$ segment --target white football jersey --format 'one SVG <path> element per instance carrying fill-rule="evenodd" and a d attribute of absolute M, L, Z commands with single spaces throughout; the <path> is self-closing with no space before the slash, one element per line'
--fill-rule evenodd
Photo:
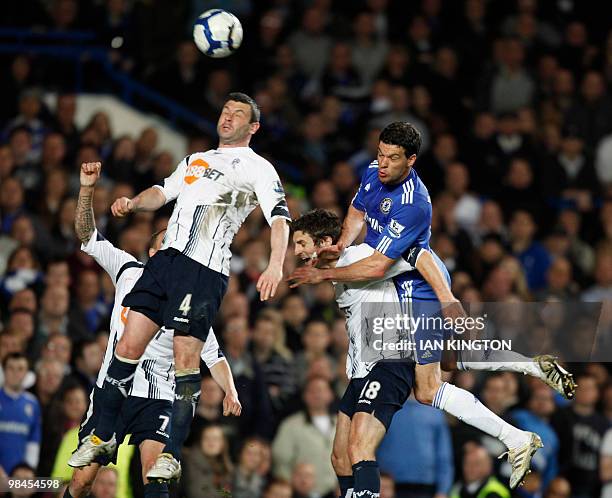
<path fill-rule="evenodd" d="M 269 225 L 277 218 L 290 218 L 282 185 L 278 175 L 272 164 L 257 154 L 250 147 L 228 147 L 190 155 L 180 162 L 173 174 L 164 180 L 163 185 L 158 185 L 168 202 L 176 199 L 176 204 L 169 222 L 162 249 L 175 248 L 187 256 L 222 274 L 229 275 L 231 254 L 230 247 L 234 236 L 247 216 L 259 204 Z"/>
<path fill-rule="evenodd" d="M 109 340 L 102 365 L 97 378 L 96 385 L 101 388 L 118 342 L 123 334 L 129 308 L 122 307 L 122 302 L 126 294 L 128 294 L 142 274 L 144 265 L 129 254 L 115 247 L 95 230 L 87 244 L 81 246 L 81 250 L 92 256 L 101 267 L 111 276 L 116 288 L 114 303 L 111 315 Z M 138 365 L 130 393 L 132 396 L 173 401 L 174 393 L 173 330 L 162 328 L 149 343 Z M 211 327 L 201 355 L 208 368 L 225 359 L 220 351 L 214 332 Z"/>
<path fill-rule="evenodd" d="M 372 326 L 366 319 L 362 320 L 361 310 L 363 305 L 368 305 L 368 316 L 373 317 L 397 316 L 402 314 L 399 298 L 392 278 L 400 274 L 414 269 L 409 263 L 400 257 L 387 271 L 383 279 L 358 282 L 334 282 L 337 305 L 345 312 L 347 333 L 349 337 L 349 348 L 346 364 L 346 374 L 349 379 L 366 377 L 379 360 L 404 357 L 406 352 L 392 351 L 381 351 L 379 355 L 373 341 L 395 342 L 397 338 L 397 330 L 385 332 L 379 335 L 374 333 Z M 338 261 L 336 267 L 347 266 L 373 254 L 375 249 L 368 245 L 363 243 L 345 248 Z M 364 361 L 364 356 L 371 360 L 375 352 L 377 357 L 371 361 Z M 367 354 L 363 352 L 364 345 L 368 350 Z M 361 335 L 365 332 L 366 336 Z"/>

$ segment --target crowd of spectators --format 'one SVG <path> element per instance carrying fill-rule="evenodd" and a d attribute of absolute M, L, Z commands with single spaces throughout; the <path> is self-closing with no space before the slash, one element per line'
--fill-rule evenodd
<path fill-rule="evenodd" d="M 227 61 L 205 59 L 189 39 L 189 21 L 216 2 L 201 0 L 164 2 L 136 1 L 23 0 L 0 6 L 9 25 L 95 32 L 95 44 L 107 47 L 114 66 L 213 121 L 230 89 L 251 93 L 262 107 L 262 126 L 252 146 L 279 167 L 293 217 L 317 206 L 344 215 L 364 169 L 376 156 L 378 133 L 390 121 L 407 120 L 419 126 L 424 144 L 415 167 L 429 189 L 433 206 L 432 245 L 453 276 L 453 291 L 463 302 L 612 301 L 612 33 L 605 17 L 589 2 L 541 0 L 488 1 L 396 0 L 331 1 L 233 0 L 220 3 L 240 17 L 246 30 L 243 47 Z M 112 280 L 80 249 L 73 227 L 80 163 L 102 160 L 102 179 L 95 191 L 94 209 L 98 230 L 118 246 L 146 262 L 148 237 L 168 222 L 169 209 L 120 220 L 109 215 L 112 200 L 131 195 L 167 176 L 180 159 L 159 148 L 157 130 L 150 128 L 135 136 L 113 134 L 113 116 L 100 109 L 82 129 L 74 124 L 78 101 L 68 62 L 22 52 L 2 59 L 0 122 L 0 407 L 0 467 L 15 476 L 62 475 L 69 439 L 87 409 L 88 398 L 106 347 L 114 289 Z M 269 232 L 260 211 L 253 212 L 233 241 L 232 279 L 215 327 L 234 375 L 243 408 L 240 419 L 222 417 L 222 391 L 209 376 L 202 381 L 202 395 L 185 455 L 183 495 L 189 498 L 214 496 L 222 489 L 237 498 L 320 498 L 334 495 L 335 479 L 329 462 L 336 404 L 347 382 L 344 369 L 348 340 L 331 284 L 292 290 L 283 282 L 272 302 L 262 305 L 255 288 L 269 252 Z M 508 373 L 485 375 L 459 371 L 452 381 L 474 393 L 496 413 L 540 434 L 546 446 L 534 458 L 534 471 L 516 496 L 558 498 L 612 496 L 612 378 L 604 362 L 571 365 L 580 374 L 575 401 L 566 402 L 537 380 Z M 496 441 L 411 400 L 397 416 L 379 454 L 383 473 L 381 497 L 472 498 L 486 481 L 491 494 L 506 498 L 507 465 L 492 459 L 503 451 Z M 112 471 L 100 477 L 95 496 L 114 497 L 123 474 Z M 187 153 L 214 148 L 215 138 L 190 131 Z M 94 68 L 85 72 L 87 89 L 114 91 Z M 49 109 L 42 100 L 41 90 L 57 92 L 57 105 Z M 289 249 L 285 274 L 296 265 Z M 599 330 L 611 333 L 609 315 Z"/>

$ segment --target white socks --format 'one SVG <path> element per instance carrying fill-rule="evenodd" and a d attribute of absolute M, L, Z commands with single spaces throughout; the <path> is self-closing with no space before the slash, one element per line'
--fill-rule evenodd
<path fill-rule="evenodd" d="M 513 351 L 491 351 L 486 361 L 469 361 L 461 360 L 457 361 L 457 369 L 462 370 L 499 371 L 508 371 L 526 374 L 538 378 L 542 379 L 543 375 L 541 371 L 533 360 L 518 353 Z"/>
<path fill-rule="evenodd" d="M 452 384 L 444 382 L 439 388 L 434 398 L 432 406 L 443 410 L 464 422 L 502 441 L 509 450 L 527 443 L 529 437 L 527 433 L 512 426 L 495 414 L 485 406 L 471 393 Z"/>

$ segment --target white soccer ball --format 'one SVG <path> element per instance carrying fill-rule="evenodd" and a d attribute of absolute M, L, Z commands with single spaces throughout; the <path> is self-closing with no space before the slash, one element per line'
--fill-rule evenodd
<path fill-rule="evenodd" d="M 243 30 L 240 22 L 237 17 L 226 11 L 219 9 L 212 9 L 201 14 L 194 24 L 193 37 L 197 46 L 205 55 L 215 58 L 222 58 L 230 55 L 239 48 L 243 37 Z"/>

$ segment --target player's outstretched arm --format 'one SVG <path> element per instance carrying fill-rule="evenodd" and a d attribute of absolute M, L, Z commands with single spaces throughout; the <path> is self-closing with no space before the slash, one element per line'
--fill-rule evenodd
<path fill-rule="evenodd" d="M 100 162 L 82 163 L 80 173 L 80 187 L 75 216 L 75 231 L 80 241 L 84 244 L 88 243 L 95 229 L 95 223 L 93 207 L 93 198 L 96 183 L 100 176 L 101 166 Z"/>
<path fill-rule="evenodd" d="M 443 305 L 443 312 L 444 316 L 452 318 L 457 318 L 465 316 L 465 311 L 457 298 L 453 294 L 445 277 L 430 252 L 426 250 L 422 250 L 417 257 L 415 267 L 421 274 L 434 291 L 438 299 Z"/>
<path fill-rule="evenodd" d="M 372 255 L 346 266 L 326 269 L 320 269 L 310 266 L 298 267 L 288 279 L 291 289 L 304 284 L 316 284 L 323 281 L 346 282 L 369 281 L 383 279 L 387 271 L 393 265 L 394 261 L 376 250 Z"/>
<path fill-rule="evenodd" d="M 122 197 L 118 199 L 112 204 L 111 209 L 112 214 L 117 217 L 123 217 L 133 212 L 144 211 L 155 211 L 164 206 L 166 202 L 166 198 L 163 192 L 158 187 L 151 187 L 142 192 L 132 199 L 126 197 Z"/>
<path fill-rule="evenodd" d="M 289 231 L 289 226 L 286 218 L 279 218 L 274 220 L 271 226 L 271 253 L 268 266 L 259 278 L 256 289 L 260 292 L 260 299 L 264 301 L 275 296 L 278 285 L 284 276 L 282 270 L 288 245 Z"/>
<path fill-rule="evenodd" d="M 210 368 L 211 374 L 213 378 L 225 393 L 225 397 L 223 401 L 223 415 L 227 416 L 231 415 L 240 416 L 242 408 L 238 396 L 231 370 L 227 361 L 220 361 Z"/>

